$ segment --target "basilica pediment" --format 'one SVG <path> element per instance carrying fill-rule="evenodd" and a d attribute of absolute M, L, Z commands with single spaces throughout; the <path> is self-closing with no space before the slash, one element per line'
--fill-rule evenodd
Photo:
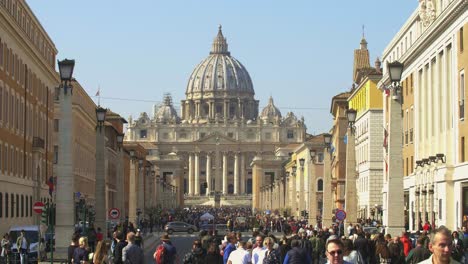
<path fill-rule="evenodd" d="M 238 141 L 232 138 L 226 136 L 217 132 L 214 132 L 200 139 L 195 141 L 196 142 L 207 144 L 227 144 L 238 143 Z"/>

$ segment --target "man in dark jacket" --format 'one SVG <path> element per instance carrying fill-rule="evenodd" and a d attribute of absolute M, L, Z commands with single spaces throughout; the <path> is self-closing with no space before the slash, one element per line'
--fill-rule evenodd
<path fill-rule="evenodd" d="M 292 249 L 288 251 L 285 258 L 283 262 L 283 264 L 294 264 L 311 263 L 312 260 L 310 256 L 305 249 L 300 247 L 301 243 L 300 240 L 292 240 L 291 245 Z"/>
<path fill-rule="evenodd" d="M 369 248 L 368 241 L 364 236 L 363 232 L 360 229 L 357 234 L 359 236 L 355 239 L 354 244 L 355 248 L 361 255 L 366 262 L 366 264 L 369 257 Z"/>
<path fill-rule="evenodd" d="M 135 244 L 135 233 L 131 232 L 130 231 L 127 235 L 127 237 L 128 245 L 123 248 L 122 255 L 122 259 L 124 263 L 141 264 L 145 263 L 144 262 L 144 256 L 143 251 L 140 247 Z"/>
<path fill-rule="evenodd" d="M 418 263 L 429 258 L 431 254 L 431 253 L 428 249 L 423 246 L 424 242 L 424 238 L 422 237 L 418 237 L 416 247 L 411 250 L 406 258 L 406 263 L 413 264 Z"/>
<path fill-rule="evenodd" d="M 114 253 L 114 264 L 122 264 L 124 263 L 122 257 L 123 249 L 127 244 L 127 243 L 124 239 L 124 235 L 122 232 L 118 231 L 116 235 L 117 245 L 115 246 Z"/>

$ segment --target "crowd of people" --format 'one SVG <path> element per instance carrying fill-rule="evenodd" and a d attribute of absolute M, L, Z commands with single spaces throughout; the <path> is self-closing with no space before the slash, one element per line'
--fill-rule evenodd
<path fill-rule="evenodd" d="M 171 264 L 175 263 L 194 264 L 282 264 L 305 263 L 309 264 L 336 263 L 372 264 L 377 263 L 399 264 L 403 263 L 436 263 L 449 264 L 466 263 L 465 252 L 468 245 L 468 233 L 465 229 L 460 232 L 451 232 L 443 226 L 431 232 L 424 231 L 419 234 L 414 245 L 407 233 L 393 237 L 388 234 L 378 233 L 374 234 L 364 233 L 360 225 L 350 225 L 343 236 L 338 236 L 336 228 L 325 228 L 317 230 L 312 227 L 308 228 L 300 227 L 297 232 L 291 231 L 279 237 L 265 229 L 260 232 L 255 231 L 252 236 L 242 237 L 242 232 L 231 232 L 222 239 L 205 231 L 201 231 L 199 237 L 193 243 L 191 251 L 179 260 L 177 256 L 175 247 L 171 243 L 168 235 L 164 235 L 161 239 L 163 246 L 171 247 L 171 258 L 158 262 L 155 254 L 155 263 L 160 264 Z"/>

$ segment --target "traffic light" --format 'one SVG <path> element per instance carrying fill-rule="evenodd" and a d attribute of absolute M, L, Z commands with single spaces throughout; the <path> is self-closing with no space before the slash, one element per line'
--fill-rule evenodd
<path fill-rule="evenodd" d="M 50 204 L 46 203 L 43 208 L 42 210 L 41 217 L 41 223 L 47 226 L 49 225 L 49 205 Z"/>
<path fill-rule="evenodd" d="M 49 225 L 51 225 L 55 226 L 56 220 L 56 206 L 54 202 L 51 207 L 49 209 Z"/>

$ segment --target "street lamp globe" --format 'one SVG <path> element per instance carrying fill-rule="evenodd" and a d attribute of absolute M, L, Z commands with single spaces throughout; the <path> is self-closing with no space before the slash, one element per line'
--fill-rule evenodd
<path fill-rule="evenodd" d="M 301 167 L 303 167 L 305 162 L 305 160 L 306 159 L 303 158 L 299 159 L 299 163 Z"/>
<path fill-rule="evenodd" d="M 349 108 L 346 112 L 347 117 L 349 125 L 350 124 L 354 124 L 354 123 L 356 119 L 357 112 L 356 110 L 351 108 L 350 110 Z"/>
<path fill-rule="evenodd" d="M 331 141 L 332 135 L 327 133 L 326 133 L 322 136 L 324 136 L 324 142 L 326 147 L 330 147 L 331 145 Z"/>
<path fill-rule="evenodd" d="M 96 107 L 96 114 L 98 125 L 102 125 L 104 122 L 106 118 L 107 110 L 108 109 L 103 108 L 100 106 L 99 105 L 97 109 Z"/>
<path fill-rule="evenodd" d="M 292 170 L 293 174 L 295 174 L 297 170 L 297 166 L 292 166 Z"/>
<path fill-rule="evenodd" d="M 131 158 L 134 159 L 135 157 L 135 151 L 134 150 L 130 150 L 129 153 Z"/>
<path fill-rule="evenodd" d="M 120 132 L 116 137 L 117 142 L 120 146 L 123 142 L 124 138 L 124 133 L 120 134 Z"/>
<path fill-rule="evenodd" d="M 389 74 L 390 80 L 393 84 L 393 82 L 399 83 L 402 75 L 404 64 L 397 61 L 395 61 L 391 63 L 387 63 L 388 70 Z"/>
<path fill-rule="evenodd" d="M 311 149 L 310 151 L 310 155 L 312 159 L 316 156 L 316 151 Z"/>
<path fill-rule="evenodd" d="M 72 80 L 72 76 L 75 64 L 75 60 L 71 60 L 65 59 L 61 61 L 58 61 L 58 65 L 59 69 L 60 77 L 62 81 L 68 82 Z"/>

